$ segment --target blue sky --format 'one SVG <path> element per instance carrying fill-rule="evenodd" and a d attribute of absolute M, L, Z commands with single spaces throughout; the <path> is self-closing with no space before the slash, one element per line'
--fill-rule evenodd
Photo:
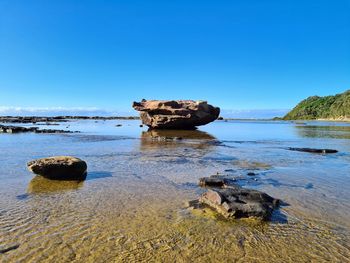
<path fill-rule="evenodd" d="M 281 109 L 290 109 L 302 99 L 311 95 L 327 95 L 342 92 L 350 88 L 350 0 L 325 1 L 319 0 L 267 1 L 255 0 L 227 1 L 143 1 L 64 1 L 30 1 L 0 0 L 0 114 L 38 109 L 97 110 L 112 112 L 130 112 L 132 101 L 143 99 L 203 99 L 230 112 L 251 112 L 253 118 L 254 112 L 277 112 Z"/>

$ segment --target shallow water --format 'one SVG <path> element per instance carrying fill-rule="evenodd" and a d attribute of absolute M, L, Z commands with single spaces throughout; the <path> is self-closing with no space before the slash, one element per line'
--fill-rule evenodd
<path fill-rule="evenodd" d="M 157 262 L 349 262 L 350 250 L 350 125 L 342 123 L 310 122 L 301 124 L 289 122 L 217 121 L 194 131 L 157 131 L 148 132 L 146 127 L 140 128 L 138 121 L 71 121 L 57 126 L 39 126 L 43 128 L 66 129 L 82 131 L 78 134 L 0 134 L 0 250 L 9 250 L 0 255 L 1 262 L 127 262 L 132 261 Z M 286 204 L 273 214 L 271 222 L 265 223 L 249 220 L 223 220 L 210 210 L 188 210 L 184 202 L 197 198 L 204 191 L 197 186 L 198 178 L 217 173 L 237 177 L 241 186 L 258 189 L 282 200 Z M 54 182 L 33 175 L 26 170 L 26 161 L 53 155 L 73 155 L 88 161 L 88 179 L 83 182 Z M 287 147 L 308 147 L 337 149 L 339 153 L 326 155 L 288 151 Z M 246 175 L 249 170 L 257 173 L 256 180 Z"/>

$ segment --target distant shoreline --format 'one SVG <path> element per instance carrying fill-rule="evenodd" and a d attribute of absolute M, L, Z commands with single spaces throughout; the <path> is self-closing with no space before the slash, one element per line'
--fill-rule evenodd
<path fill-rule="evenodd" d="M 140 116 L 74 116 L 68 115 L 70 116 L 51 116 L 53 117 L 45 116 L 0 116 L 0 122 L 5 123 L 25 123 L 48 122 L 64 122 L 68 120 L 140 120 Z M 350 118 L 346 118 L 314 119 L 305 119 L 285 120 L 279 117 L 262 119 L 256 118 L 225 118 L 221 117 L 215 121 L 275 121 L 298 122 L 316 121 L 325 122 L 343 122 L 347 123 L 350 122 Z"/>

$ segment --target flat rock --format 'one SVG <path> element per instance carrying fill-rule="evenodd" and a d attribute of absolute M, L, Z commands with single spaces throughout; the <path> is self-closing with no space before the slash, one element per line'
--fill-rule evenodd
<path fill-rule="evenodd" d="M 222 189 L 210 189 L 206 192 L 199 198 L 199 202 L 207 205 L 216 210 L 220 214 L 227 218 L 234 218 L 253 217 L 260 218 L 264 220 L 269 218 L 274 208 L 278 207 L 279 200 L 274 198 L 270 196 L 265 193 L 255 190 L 242 188 L 238 186 L 232 186 Z"/>
<path fill-rule="evenodd" d="M 28 132 L 39 133 L 76 133 L 76 130 L 75 132 L 71 131 L 54 129 L 40 129 L 37 127 L 28 127 L 14 126 L 0 125 L 0 133 L 24 133 Z"/>
<path fill-rule="evenodd" d="M 305 152 L 312 153 L 319 153 L 323 154 L 330 153 L 336 153 L 339 151 L 332 149 L 325 149 L 309 148 L 303 148 L 289 147 L 288 150 L 295 151 Z"/>
<path fill-rule="evenodd" d="M 27 166 L 30 171 L 38 175 L 40 175 L 49 179 L 60 180 L 84 180 L 86 177 L 87 166 L 86 162 L 78 158 L 69 156 L 54 156 L 56 157 L 51 157 L 39 159 L 28 162 Z"/>
<path fill-rule="evenodd" d="M 140 117 L 143 123 L 151 128 L 158 129 L 193 129 L 198 126 L 207 124 L 217 119 L 220 112 L 220 108 L 212 106 L 205 101 L 181 100 L 143 100 L 140 102 L 133 102 L 133 108 L 140 112 Z"/>

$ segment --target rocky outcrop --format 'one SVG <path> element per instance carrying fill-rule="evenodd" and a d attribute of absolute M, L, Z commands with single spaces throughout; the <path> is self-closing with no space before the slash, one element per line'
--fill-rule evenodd
<path fill-rule="evenodd" d="M 193 129 L 198 126 L 207 124 L 217 119 L 220 112 L 220 108 L 212 106 L 205 101 L 181 100 L 171 100 L 167 101 L 155 100 L 143 100 L 140 102 L 134 102 L 132 106 L 135 110 L 140 111 L 140 117 L 143 123 L 151 128 L 158 129 Z"/>
<path fill-rule="evenodd" d="M 0 125 L 0 133 L 23 133 L 27 132 L 40 133 L 77 133 L 77 131 L 60 130 L 56 129 L 40 129 L 37 127 L 28 127 L 14 126 L 10 126 Z"/>
<path fill-rule="evenodd" d="M 31 116 L 0 116 L 0 123 L 34 123 L 36 124 L 40 122 L 43 123 L 48 123 L 67 122 L 70 120 L 135 120 L 139 119 L 139 117 L 133 116 L 111 116 L 107 117 L 101 116 L 61 116 L 51 117 Z"/>
<path fill-rule="evenodd" d="M 60 180 L 84 180 L 86 177 L 87 166 L 86 162 L 78 158 L 69 156 L 54 156 L 56 157 L 51 157 L 39 159 L 32 161 L 28 162 L 27 166 L 30 171 L 38 175 L 40 175 L 49 179 Z"/>

